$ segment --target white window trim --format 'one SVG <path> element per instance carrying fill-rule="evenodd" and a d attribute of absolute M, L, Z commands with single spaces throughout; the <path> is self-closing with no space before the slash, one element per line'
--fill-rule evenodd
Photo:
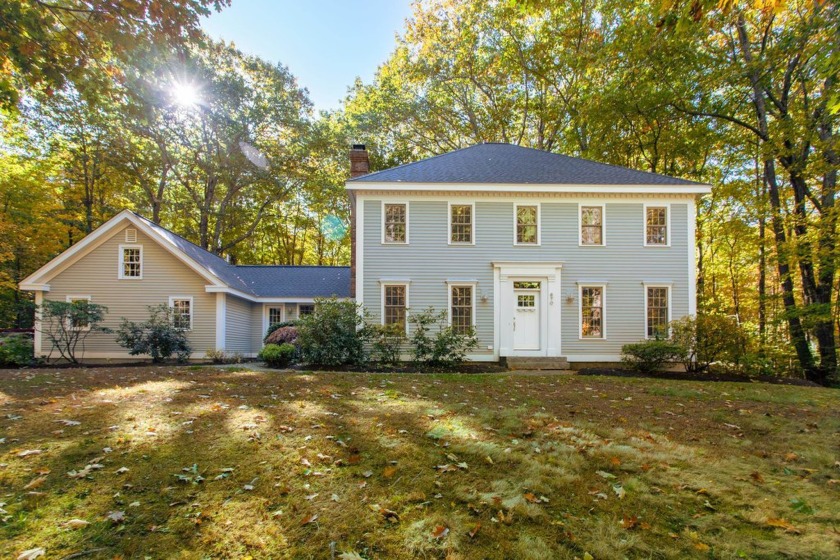
<path fill-rule="evenodd" d="M 455 202 L 449 201 L 447 207 L 448 222 L 447 239 L 449 245 L 462 246 L 476 245 L 476 233 L 475 224 L 476 220 L 475 213 L 475 202 Z M 457 206 L 471 206 L 471 220 L 470 224 L 471 230 L 471 242 L 456 242 L 452 241 L 452 205 Z"/>
<path fill-rule="evenodd" d="M 313 306 L 313 310 L 315 305 L 314 302 L 305 302 L 301 303 L 297 303 L 296 307 L 296 311 L 297 317 L 299 320 L 301 317 L 300 309 L 301 305 L 309 305 Z"/>
<path fill-rule="evenodd" d="M 578 285 L 578 314 L 579 318 L 578 325 L 578 338 L 583 341 L 590 340 L 602 341 L 607 339 L 607 324 L 606 320 L 607 314 L 607 283 L 593 283 L 582 283 Z M 602 291 L 601 320 L 602 324 L 600 337 L 587 336 L 583 336 L 582 331 L 583 322 L 582 319 L 582 306 L 583 302 L 582 295 L 583 288 L 600 288 Z"/>
<path fill-rule="evenodd" d="M 643 247 L 666 248 L 671 246 L 672 231 L 671 228 L 671 203 L 643 203 L 643 210 L 642 223 L 643 243 Z M 647 214 L 648 208 L 665 208 L 666 212 L 666 244 L 649 244 L 647 241 Z"/>
<path fill-rule="evenodd" d="M 91 302 L 93 297 L 90 295 L 66 295 L 66 303 L 72 303 L 73 301 L 84 300 Z M 67 327 L 69 330 L 78 331 L 90 331 L 92 326 L 88 325 L 87 327 L 74 327 L 68 323 Z"/>
<path fill-rule="evenodd" d="M 578 228 L 579 246 L 584 247 L 601 247 L 606 246 L 607 242 L 606 227 L 606 204 L 601 202 L 589 203 L 580 202 L 578 205 Z M 582 230 L 583 226 L 582 221 L 582 209 L 585 207 L 601 207 L 601 244 L 584 244 L 582 238 Z"/>
<path fill-rule="evenodd" d="M 648 335 L 648 326 L 647 322 L 648 314 L 648 296 L 647 292 L 648 288 L 666 288 L 668 301 L 667 336 L 670 337 L 671 333 L 671 328 L 670 324 L 673 320 L 672 309 L 672 283 L 662 282 L 643 282 L 644 314 L 643 320 L 644 330 L 643 329 L 644 339 L 649 340 L 655 339 Z"/>
<path fill-rule="evenodd" d="M 267 332 L 268 328 L 272 323 L 270 321 L 270 309 L 276 308 L 281 310 L 281 322 L 286 321 L 286 311 L 285 304 L 263 304 L 263 337 L 265 337 L 265 333 Z"/>
<path fill-rule="evenodd" d="M 471 325 L 474 329 L 476 326 L 476 302 L 477 282 L 453 281 L 446 281 L 448 294 L 447 299 L 447 311 L 448 325 L 452 327 L 452 288 L 457 287 L 471 287 L 471 304 L 472 308 L 471 319 Z"/>
<path fill-rule="evenodd" d="M 536 247 L 541 245 L 541 202 L 527 203 L 522 203 L 514 203 L 513 212 L 513 242 L 514 246 L 519 246 Z M 536 207 L 537 211 L 537 238 L 536 243 L 521 243 L 517 241 L 517 229 L 518 224 L 517 215 L 517 211 L 520 206 Z"/>
<path fill-rule="evenodd" d="M 405 308 L 406 312 L 405 325 L 405 333 L 408 334 L 408 320 L 410 308 L 410 302 L 409 298 L 410 292 L 410 282 L 392 281 L 382 281 L 380 291 L 380 324 L 384 326 L 385 324 L 385 291 L 387 287 L 398 286 L 404 286 L 405 290 Z"/>
<path fill-rule="evenodd" d="M 408 201 L 393 201 L 383 200 L 381 204 L 381 244 L 386 245 L 409 245 L 410 219 L 410 205 Z M 386 241 L 385 236 L 385 220 L 386 216 L 385 209 L 386 205 L 404 205 L 406 210 L 406 222 L 405 227 L 406 229 L 405 242 Z"/>
<path fill-rule="evenodd" d="M 179 300 L 188 300 L 190 303 L 190 329 L 180 329 L 187 332 L 192 332 L 194 325 L 194 305 L 193 296 L 169 296 L 168 300 L 170 309 L 174 309 L 174 301 Z"/>
<path fill-rule="evenodd" d="M 143 280 L 144 265 L 143 246 L 139 244 L 119 244 L 118 265 L 118 279 L 125 280 Z M 140 253 L 140 276 L 124 276 L 124 249 L 139 249 Z"/>

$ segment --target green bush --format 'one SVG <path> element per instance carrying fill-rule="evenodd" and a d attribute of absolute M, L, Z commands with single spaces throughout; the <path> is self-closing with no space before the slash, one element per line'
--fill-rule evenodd
<path fill-rule="evenodd" d="M 42 305 L 37 308 L 41 318 L 39 329 L 45 342 L 51 345 L 49 356 L 55 349 L 61 358 L 71 363 L 78 363 L 76 353 L 79 348 L 84 352 L 86 338 L 94 333 L 111 333 L 110 329 L 100 326 L 108 312 L 107 307 L 84 300 L 78 300 L 70 302 L 49 300 L 44 300 Z"/>
<path fill-rule="evenodd" d="M 128 349 L 130 355 L 150 355 L 154 363 L 160 363 L 174 355 L 179 363 L 186 362 L 190 357 L 192 349 L 185 331 L 174 326 L 173 321 L 173 314 L 171 308 L 165 305 L 149 306 L 150 317 L 146 322 L 140 323 L 131 322 L 123 318 L 117 333 L 117 339 L 118 344 Z"/>
<path fill-rule="evenodd" d="M 465 332 L 461 332 L 448 325 L 446 312 L 435 312 L 434 308 L 430 307 L 421 312 L 413 314 L 409 317 L 409 321 L 412 326 L 411 346 L 413 347 L 413 359 L 417 365 L 450 367 L 459 363 L 463 362 L 468 352 L 477 347 L 478 343 L 475 333 L 472 328 Z"/>
<path fill-rule="evenodd" d="M 292 361 L 295 355 L 296 351 L 295 347 L 291 344 L 287 343 L 281 344 L 268 344 L 262 348 L 257 357 L 266 363 L 269 367 L 280 368 L 288 366 Z"/>
<path fill-rule="evenodd" d="M 747 340 L 746 334 L 734 318 L 723 315 L 701 315 L 694 317 L 685 317 L 671 323 L 671 341 L 685 350 L 680 359 L 687 371 L 699 372 L 708 370 L 713 363 L 719 362 L 730 368 L 738 369 L 744 360 L 746 354 Z"/>
<path fill-rule="evenodd" d="M 31 364 L 34 360 L 33 347 L 33 341 L 30 335 L 23 333 L 15 333 L 0 336 L 0 367 L 19 367 Z"/>
<path fill-rule="evenodd" d="M 639 372 L 653 372 L 661 369 L 664 364 L 671 362 L 683 362 L 686 349 L 668 340 L 648 340 L 639 343 L 627 344 L 622 347 L 622 362 L 629 367 Z"/>
<path fill-rule="evenodd" d="M 372 346 L 373 354 L 373 359 L 383 365 L 392 365 L 401 362 L 401 350 L 406 341 L 404 326 L 400 324 L 392 324 L 388 325 L 376 325 L 371 327 L 373 340 Z"/>
<path fill-rule="evenodd" d="M 284 343 L 295 344 L 298 337 L 298 329 L 293 326 L 284 326 L 276 329 L 265 337 L 264 344 L 282 344 Z"/>
<path fill-rule="evenodd" d="M 264 337 L 263 342 L 267 344 L 268 343 L 268 338 L 272 333 L 278 329 L 286 327 L 297 327 L 299 324 L 299 320 L 290 320 L 271 324 L 268 328 Z"/>
<path fill-rule="evenodd" d="M 297 342 L 302 360 L 307 363 L 316 365 L 335 366 L 349 364 L 358 366 L 366 364 L 369 359 L 368 346 L 371 336 L 371 328 L 366 325 L 366 316 L 362 307 L 352 301 L 333 298 L 317 299 L 314 312 L 305 316 L 299 321 Z"/>

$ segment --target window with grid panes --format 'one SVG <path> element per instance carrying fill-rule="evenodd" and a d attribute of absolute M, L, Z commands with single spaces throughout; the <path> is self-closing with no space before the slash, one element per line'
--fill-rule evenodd
<path fill-rule="evenodd" d="M 385 204 L 384 209 L 384 241 L 387 243 L 405 243 L 407 238 L 407 208 L 405 204 Z"/>
<path fill-rule="evenodd" d="M 581 243 L 584 245 L 599 245 L 603 244 L 603 207 L 599 206 L 593 206 L 587 207 L 585 206 L 581 208 Z"/>
<path fill-rule="evenodd" d="M 406 321 L 406 286 L 402 285 L 388 285 L 384 287 L 384 325 L 399 324 L 405 327 Z"/>
<path fill-rule="evenodd" d="M 646 244 L 651 245 L 667 245 L 668 241 L 667 222 L 667 207 L 646 207 Z"/>
<path fill-rule="evenodd" d="M 122 278 L 140 278 L 142 275 L 142 264 L 141 249 L 138 247 L 122 247 Z"/>
<path fill-rule="evenodd" d="M 519 244 L 537 244 L 538 240 L 538 207 L 521 205 L 516 207 L 516 242 Z"/>
<path fill-rule="evenodd" d="M 451 286 L 451 322 L 453 329 L 457 332 L 462 333 L 469 332 L 473 324 L 473 286 Z"/>
<path fill-rule="evenodd" d="M 647 303 L 647 338 L 659 338 L 668 336 L 669 310 L 669 289 L 666 287 L 648 287 L 646 291 Z"/>
<path fill-rule="evenodd" d="M 450 208 L 450 218 L 451 224 L 450 239 L 451 243 L 459 243 L 472 244 L 472 230 L 472 212 L 473 208 L 472 205 L 457 205 L 453 204 Z"/>
<path fill-rule="evenodd" d="M 173 325 L 176 329 L 185 330 L 190 330 L 192 321 L 191 306 L 191 299 L 173 299 L 171 304 L 172 310 L 172 319 Z"/>
<path fill-rule="evenodd" d="M 581 336 L 585 338 L 599 338 L 603 337 L 603 287 L 581 287 Z"/>

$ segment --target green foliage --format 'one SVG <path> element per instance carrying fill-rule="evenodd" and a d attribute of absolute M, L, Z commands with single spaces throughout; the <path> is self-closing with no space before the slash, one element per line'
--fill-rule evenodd
<path fill-rule="evenodd" d="M 335 366 L 348 364 L 361 365 L 366 364 L 369 358 L 367 347 L 370 336 L 370 330 L 365 321 L 366 314 L 361 306 L 352 301 L 333 298 L 317 299 L 314 312 L 301 318 L 298 328 L 298 343 L 302 360 L 306 363 L 318 365 Z"/>
<path fill-rule="evenodd" d="M 51 345 L 48 357 L 55 349 L 61 358 L 71 363 L 78 363 L 77 350 L 84 352 L 84 343 L 87 337 L 94 333 L 107 333 L 112 332 L 108 328 L 101 326 L 108 311 L 107 307 L 84 300 L 78 300 L 71 302 L 44 300 L 42 305 L 35 311 L 41 315 L 40 330 L 45 341 Z"/>
<path fill-rule="evenodd" d="M 450 367 L 463 362 L 468 352 L 479 345 L 474 331 L 460 332 L 447 324 L 447 312 L 435 312 L 434 308 L 430 307 L 418 313 L 414 313 L 409 316 L 411 331 L 410 343 L 413 351 L 413 359 L 416 364 L 427 366 L 435 366 Z"/>
<path fill-rule="evenodd" d="M 294 344 L 299 336 L 297 327 L 293 326 L 283 326 L 272 331 L 265 337 L 264 342 L 266 344 L 281 344 L 285 343 Z"/>
<path fill-rule="evenodd" d="M 8 334 L 0 335 L 0 367 L 18 367 L 28 365 L 32 363 L 34 359 L 33 350 L 33 341 L 31 336 L 25 333 L 10 333 Z"/>
<path fill-rule="evenodd" d="M 627 344 L 622 347 L 622 362 L 627 366 L 637 371 L 648 373 L 660 370 L 665 364 L 675 362 L 683 362 L 685 354 L 685 349 L 679 345 L 667 340 L 648 340 L 637 343 Z"/>
<path fill-rule="evenodd" d="M 266 363 L 269 367 L 280 368 L 288 366 L 292 361 L 296 352 L 294 345 L 287 343 L 281 344 L 268 344 L 262 348 L 257 357 Z"/>
<path fill-rule="evenodd" d="M 683 348 L 684 352 L 680 359 L 688 372 L 706 371 L 714 362 L 723 362 L 732 366 L 738 366 L 743 360 L 746 354 L 747 339 L 746 334 L 734 318 L 722 315 L 699 315 L 695 317 L 685 317 L 671 323 L 671 341 Z"/>
<path fill-rule="evenodd" d="M 179 363 L 186 362 L 192 353 L 192 349 L 186 332 L 174 326 L 172 309 L 167 305 L 149 306 L 150 317 L 147 321 L 140 323 L 131 322 L 123 318 L 120 326 L 117 331 L 117 343 L 128 350 L 130 355 L 149 355 L 155 363 L 160 363 L 174 356 Z"/>
<path fill-rule="evenodd" d="M 393 365 L 401 362 L 401 352 L 406 342 L 405 330 L 403 326 L 398 324 L 391 324 L 389 325 L 375 325 L 371 326 L 373 342 L 372 343 L 372 358 L 379 363 L 383 365 Z"/>

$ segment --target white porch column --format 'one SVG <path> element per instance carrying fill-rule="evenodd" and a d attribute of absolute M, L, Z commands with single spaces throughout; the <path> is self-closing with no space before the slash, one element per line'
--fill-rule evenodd
<path fill-rule="evenodd" d="M 224 351 L 226 342 L 226 293 L 222 292 L 217 292 L 216 297 L 216 350 Z"/>
<path fill-rule="evenodd" d="M 40 307 L 43 303 L 43 299 L 44 292 L 39 290 L 35 292 L 35 298 L 34 300 L 36 307 L 34 323 L 33 348 L 33 355 L 36 359 L 43 355 L 42 347 L 41 316 L 41 309 Z"/>

